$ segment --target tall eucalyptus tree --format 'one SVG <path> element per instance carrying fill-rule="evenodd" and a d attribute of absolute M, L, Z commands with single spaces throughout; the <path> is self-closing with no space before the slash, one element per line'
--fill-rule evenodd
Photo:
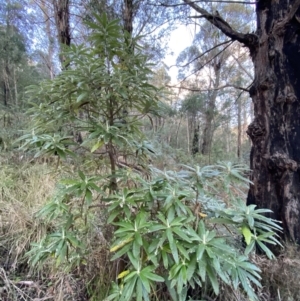
<path fill-rule="evenodd" d="M 285 237 L 299 243 L 300 239 L 300 134 L 300 88 L 298 81 L 300 74 L 299 54 L 300 38 L 300 0 L 280 0 L 276 1 L 266 0 L 241 3 L 255 5 L 256 25 L 256 30 L 251 33 L 241 31 L 230 24 L 232 20 L 224 18 L 216 11 L 210 11 L 198 1 L 184 0 L 178 4 L 186 4 L 192 9 L 194 18 L 204 18 L 220 29 L 221 32 L 233 40 L 242 43 L 248 50 L 254 66 L 255 79 L 249 91 L 254 105 L 254 120 L 247 129 L 252 141 L 251 162 L 252 172 L 251 176 L 252 184 L 248 196 L 248 204 L 253 204 L 273 210 L 272 217 L 282 221 Z"/>

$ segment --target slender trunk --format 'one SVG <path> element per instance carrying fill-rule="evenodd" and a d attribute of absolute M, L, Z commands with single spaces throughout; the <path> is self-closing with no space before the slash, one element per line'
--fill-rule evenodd
<path fill-rule="evenodd" d="M 134 1 L 135 0 L 123 0 L 123 12 L 122 10 L 123 18 L 123 28 L 125 33 L 124 38 L 125 36 L 125 43 L 126 43 L 128 47 L 127 49 L 129 53 L 130 54 L 134 53 L 134 50 L 132 40 L 133 26 L 134 16 L 136 12 L 136 7 Z M 127 101 L 125 98 L 124 103 L 125 103 L 124 108 L 122 111 L 122 117 L 125 121 L 129 113 L 127 109 Z M 156 124 L 156 132 L 158 128 L 158 122 L 157 117 L 155 118 Z"/>
<path fill-rule="evenodd" d="M 190 136 L 189 129 L 189 117 L 187 113 L 187 151 L 189 155 L 190 151 L 190 146 L 189 148 L 190 143 L 189 134 Z"/>
<path fill-rule="evenodd" d="M 8 65 L 7 64 L 3 70 L 3 74 L 4 94 L 4 105 L 7 106 L 8 106 L 10 98 L 11 98 L 11 91 L 9 82 L 9 78 L 10 74 Z"/>
<path fill-rule="evenodd" d="M 18 92 L 17 85 L 16 72 L 14 67 L 13 71 L 14 79 L 14 86 L 15 98 L 15 102 L 17 109 L 18 107 Z"/>
<path fill-rule="evenodd" d="M 4 106 L 7 106 L 8 105 L 7 98 L 8 94 L 7 96 L 8 92 L 7 94 L 7 89 L 5 81 L 3 81 L 3 96 L 4 94 L 3 100 Z"/>
<path fill-rule="evenodd" d="M 246 133 L 248 127 L 247 112 L 247 101 L 246 99 L 242 106 L 243 112 L 243 117 L 242 134 L 242 143 L 247 140 Z"/>
<path fill-rule="evenodd" d="M 239 98 L 238 97 L 237 102 L 238 124 L 238 131 L 237 148 L 237 156 L 239 160 L 241 158 L 241 154 L 242 136 L 242 127 L 241 116 L 242 112 L 241 103 L 241 99 Z"/>
<path fill-rule="evenodd" d="M 202 133 L 201 124 L 201 119 L 199 120 L 198 133 L 198 138 L 199 136 L 198 143 L 198 149 L 201 150 L 201 131 Z"/>
<path fill-rule="evenodd" d="M 230 117 L 231 113 L 229 109 L 226 113 L 227 119 L 225 127 L 225 131 L 224 134 L 226 138 L 226 151 L 228 155 L 230 152 L 230 138 L 229 140 L 230 132 L 230 126 L 229 121 L 230 123 Z"/>
<path fill-rule="evenodd" d="M 172 137 L 174 133 L 173 132 L 171 129 L 170 131 L 168 131 L 169 133 L 167 137 L 167 141 L 168 145 L 172 146 L 171 145 Z M 175 119 L 171 119 L 171 126 L 173 129 L 173 123 L 175 128 L 176 121 Z M 161 126 L 160 131 L 162 128 Z"/>
<path fill-rule="evenodd" d="M 49 71 L 50 79 L 53 79 L 54 77 L 54 65 L 53 61 L 54 51 L 54 42 L 53 35 L 51 30 L 51 26 L 50 13 L 45 2 L 45 0 L 42 0 L 40 6 L 43 12 L 45 25 L 46 27 L 46 32 L 48 40 L 49 45 L 48 46 L 48 51 L 46 61 L 47 67 Z"/>
<path fill-rule="evenodd" d="M 180 129 L 182 119 L 182 115 L 180 115 L 180 118 L 176 133 L 176 147 L 177 149 L 179 145 L 178 144 L 179 131 Z"/>
<path fill-rule="evenodd" d="M 199 153 L 199 124 L 196 128 L 195 126 L 194 133 L 193 141 L 192 150 L 192 154 L 194 155 L 198 153 Z"/>
<path fill-rule="evenodd" d="M 113 144 L 111 141 L 107 144 L 107 151 L 109 156 L 111 172 L 110 187 L 110 189 L 111 193 L 117 191 L 117 187 L 116 172 L 116 161 Z"/>
<path fill-rule="evenodd" d="M 280 0 L 276 1 L 257 1 L 257 35 L 260 43 L 251 53 L 255 70 L 255 79 L 250 91 L 254 106 L 254 120 L 249 126 L 247 132 L 252 139 L 251 162 L 252 175 L 251 179 L 253 183 L 250 188 L 247 203 L 253 204 L 273 210 L 272 217 L 282 221 L 285 237 L 299 244 L 300 240 L 300 120 L 300 87 L 299 83 L 300 71 L 299 56 L 300 34 L 300 21 L 299 0 Z"/>
<path fill-rule="evenodd" d="M 210 153 L 212 141 L 213 131 L 213 122 L 215 110 L 215 105 L 218 92 L 217 88 L 219 87 L 220 78 L 221 64 L 222 59 L 221 58 L 219 62 L 215 62 L 214 67 L 213 65 L 215 76 L 215 80 L 213 86 L 213 91 L 212 91 L 208 101 L 208 107 L 206 112 L 205 121 L 205 125 L 203 133 L 203 139 L 201 152 L 203 155 L 207 155 Z"/>

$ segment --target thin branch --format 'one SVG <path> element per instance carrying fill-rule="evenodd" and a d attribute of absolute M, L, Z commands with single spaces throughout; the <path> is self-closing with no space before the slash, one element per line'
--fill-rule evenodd
<path fill-rule="evenodd" d="M 259 3 L 255 1 L 254 2 L 250 1 L 240 1 L 220 0 L 201 0 L 199 1 L 193 1 L 193 3 L 227 3 L 240 4 L 253 5 Z M 174 7 L 182 6 L 186 4 L 185 3 L 171 4 L 164 3 L 160 2 L 159 5 L 151 4 L 154 6 Z"/>
<path fill-rule="evenodd" d="M 242 43 L 249 48 L 250 48 L 250 50 L 254 49 L 258 42 L 258 39 L 256 35 L 252 34 L 244 34 L 239 32 L 235 30 L 221 17 L 217 11 L 213 14 L 209 13 L 209 12 L 202 8 L 194 2 L 190 0 L 182 0 L 191 7 L 197 12 L 201 14 L 201 16 L 194 16 L 191 18 L 199 18 L 199 17 L 207 19 L 208 21 L 214 25 L 219 29 L 227 36 L 234 40 L 236 40 Z"/>
<path fill-rule="evenodd" d="M 227 3 L 242 4 L 246 4 L 251 5 L 256 4 L 260 1 L 253 1 L 255 2 L 247 1 L 238 1 L 222 0 L 199 0 L 197 1 L 192 1 L 195 3 L 204 2 L 205 3 L 215 3 L 213 2 L 222 3 Z"/>
<path fill-rule="evenodd" d="M 241 91 L 237 97 L 235 101 L 236 104 L 237 102 L 240 98 L 244 92 L 245 91 Z M 247 87 L 248 89 L 247 91 L 249 92 L 249 88 L 250 88 L 252 84 Z"/>
<path fill-rule="evenodd" d="M 183 68 L 188 66 L 188 65 L 192 63 L 206 54 L 211 51 L 218 47 L 229 43 L 233 41 L 231 40 L 227 40 L 227 41 L 217 44 L 219 45 L 214 46 L 208 50 L 203 53 L 202 53 L 198 56 L 190 61 L 184 65 L 176 65 L 178 64 L 170 66 L 170 68 L 173 67 Z"/>
<path fill-rule="evenodd" d="M 196 70 L 187 76 L 182 80 L 181 79 L 180 83 L 184 82 L 187 78 L 196 73 L 212 61 L 218 56 L 225 51 L 228 47 L 232 45 L 234 41 L 230 41 L 232 42 L 230 43 L 215 55 L 210 59 L 202 65 Z"/>
<path fill-rule="evenodd" d="M 236 58 L 232 53 L 231 55 L 237 63 L 242 70 L 246 73 L 251 80 L 254 80 L 254 78 L 252 74 L 244 68 L 244 67 L 238 59 L 239 58 Z"/>
<path fill-rule="evenodd" d="M 166 86 L 170 88 L 182 89 L 187 90 L 193 92 L 203 92 L 220 90 L 225 88 L 229 88 L 229 87 L 244 91 L 245 92 L 249 92 L 249 87 L 246 88 L 239 86 L 231 84 L 226 84 L 217 88 L 204 89 L 194 88 L 185 87 L 181 86 L 180 87 L 168 85 Z"/>

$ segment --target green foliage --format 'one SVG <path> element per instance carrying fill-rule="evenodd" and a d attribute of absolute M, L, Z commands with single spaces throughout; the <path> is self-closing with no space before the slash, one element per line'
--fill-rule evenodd
<path fill-rule="evenodd" d="M 96 23 L 89 24 L 94 33 L 91 37 L 91 47 L 73 46 L 66 53 L 67 63 L 71 67 L 53 80 L 46 81 L 37 86 L 33 86 L 28 89 L 28 96 L 31 101 L 32 107 L 28 112 L 32 120 L 30 133 L 23 135 L 17 142 L 22 142 L 22 149 L 35 151 L 35 157 L 46 155 L 51 156 L 55 155 L 62 159 L 63 165 L 70 155 L 75 157 L 72 162 L 76 165 L 85 161 L 83 154 L 88 155 L 101 151 L 101 157 L 106 165 L 108 158 L 110 171 L 103 176 L 89 176 L 78 170 L 79 179 L 68 178 L 60 181 L 57 193 L 39 212 L 37 217 L 48 220 L 56 220 L 56 228 L 54 233 L 50 233 L 40 242 L 32 245 L 32 249 L 27 255 L 30 263 L 34 266 L 48 260 L 55 259 L 57 267 L 64 264 L 70 267 L 77 264 L 84 262 L 84 254 L 81 242 L 86 241 L 85 237 L 88 230 L 90 220 L 89 209 L 95 197 L 107 197 L 109 193 L 117 189 L 117 181 L 122 173 L 116 170 L 117 155 L 131 154 L 139 162 L 154 153 L 152 146 L 147 142 L 139 128 L 139 118 L 156 109 L 158 89 L 148 83 L 148 78 L 151 72 L 146 62 L 146 58 L 141 52 L 137 43 L 138 39 L 130 39 L 120 26 L 118 21 L 110 21 L 104 16 L 95 16 Z M 84 141 L 76 142 L 70 134 L 76 132 L 83 133 Z"/>
<path fill-rule="evenodd" d="M 0 82 L 1 86 L 0 93 L 0 109 L 4 108 L 6 111 L 10 111 L 8 107 L 15 106 L 18 110 L 22 109 L 20 105 L 22 101 L 24 91 L 26 86 L 36 83 L 43 77 L 35 66 L 29 64 L 29 55 L 26 53 L 24 37 L 16 27 L 8 24 L 4 26 L 0 24 L 0 67 L 2 71 L 0 75 Z M 9 112 L 15 114 L 15 111 Z"/>
<path fill-rule="evenodd" d="M 264 243 L 278 243 L 273 232 L 281 228 L 273 221 L 261 215 L 266 210 L 257 210 L 253 207 L 240 203 L 228 209 L 225 203 L 218 199 L 218 192 L 214 187 L 236 187 L 237 181 L 248 183 L 236 170 L 241 170 L 241 166 L 231 167 L 231 176 L 228 180 L 228 172 L 223 171 L 229 164 L 219 164 L 218 166 L 198 167 L 192 168 L 187 166 L 177 173 L 169 171 L 163 172 L 157 170 L 152 173 L 157 175 L 149 183 L 135 175 L 135 180 L 139 187 L 132 189 L 124 188 L 111 195 L 104 193 L 105 182 L 104 178 L 86 176 L 80 171 L 78 180 L 62 180 L 58 196 L 39 212 L 39 216 L 60 221 L 60 227 L 39 243 L 33 244 L 31 251 L 27 254 L 32 265 L 39 264 L 54 256 L 57 266 L 63 264 L 68 268 L 86 261 L 85 253 L 83 224 L 88 214 L 88 207 L 98 198 L 95 193 L 102 195 L 102 202 L 108 209 L 108 223 L 115 225 L 114 240 L 110 250 L 113 254 L 111 260 L 127 260 L 126 268 L 118 274 L 119 284 L 113 284 L 111 294 L 104 300 L 152 300 L 163 281 L 166 285 L 173 300 L 186 300 L 188 287 L 194 288 L 209 283 L 217 296 L 220 291 L 220 281 L 233 286 L 236 290 L 240 285 L 251 300 L 257 300 L 253 286 L 260 287 L 259 268 L 249 260 L 248 255 L 254 248 L 253 243 L 257 243 L 271 258 L 270 251 Z M 237 235 L 241 239 L 243 234 L 249 243 L 245 250 L 236 240 Z M 251 235 L 250 242 L 245 227 L 255 233 L 261 233 L 257 236 Z M 118 181 L 124 181 L 123 174 L 118 174 Z M 80 206 L 87 206 L 84 215 Z M 76 203 L 77 199 L 83 199 L 83 204 Z M 83 222 L 78 222 L 78 216 Z"/>
<path fill-rule="evenodd" d="M 96 16 L 97 23 L 89 25 L 94 30 L 91 39 L 91 47 L 87 48 L 83 46 L 72 46 L 66 51 L 67 63 L 71 67 L 64 71 L 52 81 L 45 81 L 41 85 L 31 87 L 28 91 L 28 96 L 33 106 L 29 111 L 32 121 L 31 130 L 34 134 L 27 134 L 20 138 L 26 141 L 25 146 L 40 146 L 40 151 L 37 155 L 48 153 L 55 153 L 64 158 L 66 154 L 70 154 L 71 148 L 69 139 L 70 133 L 81 132 L 85 134 L 84 144 L 72 147 L 86 153 L 86 146 L 93 152 L 106 147 L 106 155 L 114 153 L 122 154 L 140 152 L 139 145 L 143 144 L 144 137 L 139 128 L 139 118 L 156 109 L 158 90 L 147 82 L 151 72 L 146 62 L 146 58 L 141 52 L 137 43 L 139 39 L 131 39 L 128 46 L 128 39 L 117 21 L 109 21 L 104 14 L 102 17 Z"/>
<path fill-rule="evenodd" d="M 32 134 L 27 134 L 18 139 L 17 141 L 22 140 L 26 140 L 21 147 L 25 150 L 29 149 L 32 150 L 36 150 L 35 158 L 44 154 L 51 155 L 57 155 L 62 158 L 66 158 L 67 155 L 73 155 L 75 154 L 66 147 L 73 144 L 72 137 L 63 137 L 59 134 L 55 133 L 53 135 L 45 134 L 40 135 L 36 136 L 33 132 Z"/>
<path fill-rule="evenodd" d="M 1 61 L 1 65 L 5 63 L 9 65 L 13 63 L 17 64 L 21 62 L 22 59 L 25 52 L 25 45 L 23 36 L 19 33 L 17 29 L 12 26 L 7 25 L 6 27 L 0 25 L 0 37 Z"/>
<path fill-rule="evenodd" d="M 240 175 L 241 166 L 231 167 L 229 178 L 228 169 L 224 170 L 229 164 L 220 165 L 201 168 L 192 168 L 187 166 L 178 173 L 170 172 L 161 173 L 160 177 L 146 186 L 143 193 L 134 191 L 126 191 L 114 197 L 109 210 L 111 215 L 108 219 L 116 226 L 115 241 L 111 249 L 114 254 L 112 261 L 128 254 L 128 268 L 118 276 L 122 279 L 122 297 L 112 298 L 113 294 L 106 300 L 150 300 L 155 293 L 158 283 L 154 286 L 151 279 L 143 278 L 143 299 L 138 290 L 137 277 L 131 278 L 150 265 L 152 271 L 157 275 L 163 277 L 174 300 L 186 300 L 187 287 L 202 286 L 205 282 L 210 282 L 215 294 L 219 295 L 219 282 L 223 281 L 237 289 L 240 284 L 250 299 L 257 300 L 253 285 L 260 287 L 259 268 L 249 261 L 248 255 L 250 251 L 250 246 L 243 252 L 237 247 L 233 232 L 239 233 L 239 228 L 246 227 L 261 233 L 261 237 L 255 240 L 259 245 L 263 242 L 277 242 L 272 230 L 281 228 L 271 220 L 259 214 L 266 211 L 255 212 L 252 206 L 237 206 L 231 209 L 227 208 L 223 202 L 215 199 L 217 194 L 214 190 L 214 185 L 222 185 L 226 188 L 236 185 L 237 180 L 247 183 L 247 179 Z M 218 223 L 235 225 L 230 231 L 231 235 L 225 234 L 226 227 L 216 228 Z M 113 222 L 116 216 L 122 216 L 122 222 Z M 214 200 L 214 205 L 206 203 L 208 198 Z M 270 250 L 264 245 L 263 249 L 269 256 Z M 226 215 L 227 219 L 216 218 L 221 215 Z M 151 293 L 145 288 L 152 287 Z"/>
<path fill-rule="evenodd" d="M 205 104 L 205 95 L 203 94 L 189 94 L 183 101 L 181 107 L 181 111 L 189 113 L 191 115 L 196 115 L 200 113 L 204 113 L 206 109 Z"/>
<path fill-rule="evenodd" d="M 0 76 L 0 121 L 1 125 L 0 132 L 0 149 L 7 153 L 13 149 L 13 142 L 19 135 L 20 128 L 25 126 L 23 110 L 26 105 L 24 102 L 24 93 L 26 86 L 39 82 L 41 80 L 42 76 L 37 67 L 32 64 L 26 51 L 25 46 L 25 40 L 23 35 L 15 26 L 10 25 L 8 21 L 5 25 L 0 24 L 0 67 L 1 71 Z M 12 4 L 13 8 L 19 9 L 18 5 Z M 3 9 L 6 10 L 8 6 Z"/>
<path fill-rule="evenodd" d="M 276 257 L 274 255 L 271 251 L 267 245 L 281 245 L 279 241 L 276 238 L 277 235 L 276 232 L 281 230 L 281 228 L 276 221 L 263 215 L 263 214 L 267 213 L 271 213 L 273 211 L 266 209 L 255 209 L 256 205 L 245 206 L 244 202 L 240 200 L 238 201 L 234 209 L 229 208 L 225 210 L 219 212 L 219 217 L 213 220 L 215 223 L 232 224 L 236 227 L 240 227 L 245 240 L 247 246 L 245 250 L 245 254 L 247 255 L 254 250 L 256 246 L 260 247 L 270 260 Z"/>

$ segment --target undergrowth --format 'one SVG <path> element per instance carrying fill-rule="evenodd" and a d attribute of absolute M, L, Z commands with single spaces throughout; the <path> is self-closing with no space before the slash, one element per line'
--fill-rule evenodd
<path fill-rule="evenodd" d="M 235 254 L 223 244 L 232 241 L 234 248 L 242 248 L 240 241 L 243 234 L 242 230 L 237 232 L 232 228 L 225 228 L 216 224 L 215 229 L 211 228 L 208 217 L 212 218 L 219 210 L 218 219 L 225 218 L 233 226 L 236 222 L 230 222 L 231 211 L 222 211 L 227 207 L 226 202 L 219 202 L 218 197 L 224 197 L 224 193 L 206 190 L 204 197 L 202 189 L 214 181 L 214 187 L 225 184 L 223 191 L 241 196 L 244 191 L 237 189 L 233 192 L 229 188 L 236 178 L 220 181 L 223 167 L 207 167 L 200 170 L 185 167 L 185 171 L 176 173 L 153 169 L 156 178 L 149 181 L 141 180 L 139 175 L 132 176 L 131 181 L 139 184 L 139 188 L 121 190 L 112 198 L 104 199 L 93 193 L 93 203 L 89 203 L 88 211 L 84 212 L 78 191 L 83 188 L 82 184 L 76 185 L 81 181 L 88 182 L 82 172 L 76 180 L 63 180 L 62 174 L 58 175 L 54 167 L 36 163 L 15 166 L 5 165 L 1 171 L 3 180 L 1 184 L 1 242 L 3 263 L 0 275 L 2 282 L 1 296 L 6 300 L 31 300 L 37 296 L 54 300 L 103 300 L 109 296 L 108 300 L 113 299 L 114 291 L 110 292 L 111 282 L 115 281 L 126 288 L 126 274 L 134 271 L 135 260 L 141 256 L 141 263 L 150 267 L 148 278 L 161 280 L 155 274 L 165 274 L 169 268 L 173 269 L 180 263 L 179 258 L 186 258 L 187 264 L 194 244 L 192 236 L 206 235 L 217 242 L 212 242 L 212 248 L 219 248 L 229 256 Z M 183 280 L 181 292 L 186 287 L 186 294 L 200 294 L 204 299 L 228 290 L 226 282 L 218 284 L 220 279 L 217 271 L 211 270 L 206 282 L 206 276 L 201 275 L 204 286 L 200 289 L 193 288 L 188 283 L 189 279 Z M 64 253 L 59 247 L 59 242 L 52 247 L 66 223 L 74 245 L 68 244 L 68 251 Z M 176 293 L 166 282 L 167 286 L 161 285 L 157 286 L 156 297 L 160 300 L 177 300 Z M 63 205 L 58 201 L 59 193 L 67 193 L 69 209 L 62 212 L 53 207 L 54 202 L 57 206 Z M 178 186 L 178 179 L 183 179 L 185 187 L 188 176 L 197 180 L 192 186 L 195 190 Z M 165 215 L 170 221 L 170 227 L 174 222 L 173 240 L 165 231 Z M 74 224 L 69 222 L 63 214 L 84 213 Z M 134 223 L 139 220 L 141 229 L 137 232 L 131 232 L 131 217 Z M 133 233 L 139 233 L 142 244 L 135 245 Z M 201 192 L 201 206 L 191 200 Z M 102 176 L 89 177 L 99 185 Z M 193 230 L 195 223 L 201 225 L 199 234 Z M 234 293 L 246 298 L 236 286 Z M 124 213 L 123 222 L 114 221 L 116 217 L 120 218 Z M 158 245 L 163 253 L 155 256 Z M 149 260 L 142 259 L 148 253 Z M 177 222 L 172 220 L 178 213 Z M 130 255 L 131 250 L 139 253 Z M 62 184 L 58 185 L 54 184 L 59 180 Z M 165 289 L 170 291 L 166 296 Z M 193 227 L 187 229 L 189 223 Z M 228 176 L 227 171 L 222 176 Z M 167 205 L 167 211 L 162 210 Z M 215 223 L 221 222 L 215 218 Z M 67 192 L 64 185 L 68 185 Z"/>

